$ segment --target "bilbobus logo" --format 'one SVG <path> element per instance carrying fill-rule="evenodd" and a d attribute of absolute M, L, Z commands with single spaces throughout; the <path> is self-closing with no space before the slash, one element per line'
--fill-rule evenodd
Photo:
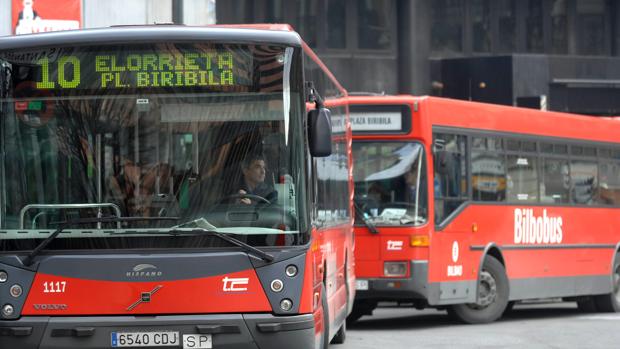
<path fill-rule="evenodd" d="M 522 209 L 516 208 L 514 211 L 514 243 L 519 244 L 561 244 L 563 237 L 563 232 L 562 228 L 563 222 L 563 217 L 549 217 L 545 208 L 541 216 L 536 216 L 533 209 Z"/>

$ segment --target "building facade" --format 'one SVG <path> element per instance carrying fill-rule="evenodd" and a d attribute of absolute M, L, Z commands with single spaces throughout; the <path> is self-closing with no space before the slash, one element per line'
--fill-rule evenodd
<path fill-rule="evenodd" d="M 279 22 L 292 24 L 325 62 L 349 91 L 370 92 L 428 94 L 495 103 L 600 115 L 620 115 L 620 1 L 614 0 L 296 0 L 221 0 L 216 3 L 217 23 L 244 23 Z"/>

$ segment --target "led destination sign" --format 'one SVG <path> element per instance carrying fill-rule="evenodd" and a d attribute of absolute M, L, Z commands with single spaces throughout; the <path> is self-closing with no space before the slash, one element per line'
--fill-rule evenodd
<path fill-rule="evenodd" d="M 248 81 L 246 73 L 242 77 L 236 67 L 232 52 L 211 50 L 203 52 L 170 53 L 166 52 L 132 53 L 117 54 L 111 53 L 90 53 L 74 55 L 58 55 L 53 61 L 48 57 L 42 58 L 35 62 L 39 67 L 40 73 L 36 83 L 37 89 L 118 88 L 188 87 L 223 86 L 234 86 Z"/>

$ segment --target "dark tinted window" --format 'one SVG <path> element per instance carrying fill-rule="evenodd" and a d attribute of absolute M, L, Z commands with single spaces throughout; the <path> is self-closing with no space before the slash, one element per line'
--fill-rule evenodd
<path fill-rule="evenodd" d="M 491 44 L 490 35 L 490 0 L 472 0 L 471 12 L 472 16 L 473 49 L 475 52 L 486 52 L 490 51 Z"/>
<path fill-rule="evenodd" d="M 393 2 L 380 0 L 362 0 L 358 2 L 358 32 L 359 48 L 364 49 L 379 49 L 384 50 L 390 48 L 392 40 L 391 25 L 391 13 Z"/>
<path fill-rule="evenodd" d="M 328 0 L 327 5 L 327 47 L 341 49 L 346 47 L 346 12 L 345 1 L 337 0 Z"/>
<path fill-rule="evenodd" d="M 463 19 L 464 9 L 463 0 L 431 0 L 432 11 L 431 44 L 433 52 L 461 52 L 463 48 L 462 46 L 463 36 Z"/>
<path fill-rule="evenodd" d="M 498 0 L 499 12 L 499 50 L 502 52 L 512 52 L 516 47 L 516 0 Z"/>
<path fill-rule="evenodd" d="M 543 32 L 543 1 L 539 0 L 528 0 L 527 3 L 526 32 L 526 48 L 528 52 L 542 52 L 544 47 Z"/>
<path fill-rule="evenodd" d="M 568 37 L 567 14 L 567 0 L 553 0 L 551 12 L 551 37 L 552 53 L 561 54 L 567 53 L 568 49 Z"/>
<path fill-rule="evenodd" d="M 578 54 L 595 55 L 600 55 L 605 53 L 605 22 L 606 0 L 580 0 L 576 1 L 577 11 L 577 21 L 578 29 L 576 32 L 578 40 Z"/>

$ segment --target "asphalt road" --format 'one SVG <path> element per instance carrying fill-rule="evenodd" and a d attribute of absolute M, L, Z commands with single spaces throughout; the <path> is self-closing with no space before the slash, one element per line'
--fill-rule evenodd
<path fill-rule="evenodd" d="M 554 303 L 552 304 L 518 305 L 508 314 L 498 322 L 482 325 L 465 325 L 452 320 L 445 311 L 427 310 L 421 311 L 410 308 L 384 307 L 376 310 L 372 316 L 365 316 L 356 324 L 348 328 L 346 344 L 340 345 L 331 345 L 330 349 L 366 349 L 435 348 L 528 348 L 620 348 L 620 313 L 612 314 L 595 313 L 587 314 L 580 312 L 574 303 Z"/>

